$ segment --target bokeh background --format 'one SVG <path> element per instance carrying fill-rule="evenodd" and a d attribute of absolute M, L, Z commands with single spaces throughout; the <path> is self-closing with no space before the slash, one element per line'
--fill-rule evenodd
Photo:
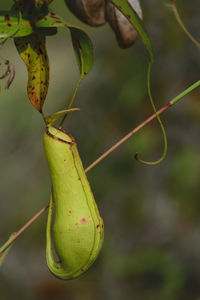
<path fill-rule="evenodd" d="M 100 256 L 89 271 L 77 280 L 71 281 L 61 281 L 53 277 L 46 266 L 45 255 L 45 232 L 47 211 L 17 239 L 1 269 L 0 278 L 0 298 L 8 300 L 15 299 L 28 300 L 122 300 L 200 300 L 200 294 L 200 117 L 199 88 L 162 115 L 168 138 L 169 147 L 167 157 L 164 162 L 155 167 L 144 166 L 134 161 L 134 154 L 137 150 L 143 159 L 152 160 L 159 158 L 163 148 L 163 141 L 161 131 L 156 121 L 145 127 L 110 156 L 88 173 L 88 177 L 105 224 L 105 241 Z M 142 42 L 138 39 L 134 46 L 127 50 L 119 50 L 113 33 L 108 25 L 97 28 L 92 28 L 81 23 L 69 12 L 63 1 L 54 0 L 50 6 L 70 23 L 81 26 L 90 36 L 94 44 L 95 60 L 93 69 L 81 85 L 74 105 L 82 110 L 69 115 L 64 128 L 76 137 L 85 168 L 119 139 L 150 115 L 152 111 L 147 95 L 146 82 L 147 56 Z M 2 245 L 7 239 L 10 233 L 17 230 L 34 214 L 48 202 L 51 186 L 47 164 L 44 154 L 42 141 L 44 130 L 44 125 L 40 115 L 32 107 L 26 95 L 27 71 L 11 40 L 0 49 L 1 57 L 7 58 L 16 66 L 16 79 L 8 91 L 3 90 L 5 82 L 1 82 L 0 103 L 0 240 Z M 147 0 L 142 2 L 145 23 L 152 42 L 155 58 L 151 81 L 152 91 L 157 107 L 161 107 L 191 84 L 199 79 L 200 66 L 199 51 L 184 34 L 178 25 L 167 1 Z M 51 72 L 49 91 L 45 106 L 45 113 L 49 114 L 64 108 L 69 101 L 79 77 L 69 33 L 61 28 L 56 36 L 47 38 Z M 177 0 L 179 11 L 186 25 L 196 38 L 200 40 L 199 19 L 200 5 L 199 0 Z M 9 9 L 12 1 L 0 1 L 0 10 Z"/>

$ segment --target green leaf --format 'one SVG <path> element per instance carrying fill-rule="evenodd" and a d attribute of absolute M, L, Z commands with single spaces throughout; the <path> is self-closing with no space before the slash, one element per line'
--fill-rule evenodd
<path fill-rule="evenodd" d="M 68 109 L 60 111 L 57 112 L 44 118 L 45 122 L 48 127 L 51 126 L 52 126 L 53 123 L 61 117 L 65 116 L 66 115 L 70 112 L 78 111 L 81 109 L 77 108 L 71 108 L 73 109 Z"/>
<path fill-rule="evenodd" d="M 153 61 L 153 55 L 151 43 L 147 32 L 142 21 L 137 14 L 129 4 L 126 0 L 108 0 L 114 5 L 121 11 L 124 16 L 128 19 L 130 23 L 132 23 L 134 27 L 135 27 L 143 41 L 146 47 L 149 54 L 150 60 Z"/>
<path fill-rule="evenodd" d="M 91 70 L 93 63 L 94 58 L 93 47 L 92 43 L 88 35 L 82 30 L 76 27 L 67 24 L 64 19 L 59 16 L 53 12 L 49 12 L 46 16 L 35 24 L 35 26 L 40 28 L 53 27 L 66 27 L 70 30 L 71 34 L 72 42 L 75 53 L 76 56 L 79 69 L 81 78 L 82 78 Z"/>
<path fill-rule="evenodd" d="M 92 67 L 94 59 L 93 46 L 91 41 L 87 34 L 85 32 L 78 28 L 70 25 L 68 27 L 71 33 L 71 35 L 73 46 L 77 60 L 78 65 L 81 77 L 83 78 L 84 76 L 88 74 Z"/>
<path fill-rule="evenodd" d="M 49 62 L 47 53 L 46 48 L 45 37 L 39 35 L 35 34 L 30 35 L 26 37 L 19 38 L 15 38 L 15 44 L 18 51 L 21 57 L 26 65 L 28 72 L 28 81 L 27 90 L 29 98 L 33 106 L 40 112 L 42 112 L 42 108 L 47 94 L 49 83 Z"/>
<path fill-rule="evenodd" d="M 32 29 L 31 25 L 27 19 L 22 18 L 21 17 L 19 21 L 19 14 L 18 12 L 8 11 L 0 11 L 0 39 L 5 39 L 13 36 L 17 37 L 21 37 L 26 36 L 32 33 Z"/>

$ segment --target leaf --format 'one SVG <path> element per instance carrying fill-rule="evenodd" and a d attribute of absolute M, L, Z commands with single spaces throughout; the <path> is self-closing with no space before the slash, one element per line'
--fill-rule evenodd
<path fill-rule="evenodd" d="M 112 3 L 118 8 L 129 21 L 129 22 L 133 24 L 133 25 L 136 29 L 141 37 L 146 47 L 149 54 L 150 60 L 153 61 L 153 55 L 151 43 L 147 32 L 142 21 L 137 14 L 129 4 L 127 1 L 123 0 L 108 0 Z"/>
<path fill-rule="evenodd" d="M 66 27 L 70 30 L 71 34 L 72 42 L 76 57 L 81 77 L 82 78 L 91 70 L 93 63 L 94 58 L 93 47 L 92 43 L 88 35 L 82 30 L 77 27 L 72 26 L 67 24 L 63 18 L 53 12 L 49 12 L 44 18 L 35 23 L 35 26 L 40 28 L 53 27 Z"/>
<path fill-rule="evenodd" d="M 91 41 L 87 34 L 79 28 L 71 26 L 68 26 L 69 30 L 71 31 L 71 35 L 73 46 L 77 60 L 78 65 L 81 77 L 82 78 L 89 73 L 93 65 L 94 57 L 93 46 Z"/>
<path fill-rule="evenodd" d="M 35 23 L 35 26 L 38 27 L 68 27 L 68 25 L 63 18 L 58 15 L 57 14 L 53 12 L 49 12 L 47 15 Z"/>
<path fill-rule="evenodd" d="M 70 109 L 59 111 L 55 113 L 44 118 L 45 120 L 45 122 L 48 127 L 51 126 L 52 126 L 53 123 L 61 117 L 62 117 L 68 114 L 70 112 L 77 111 L 81 110 L 78 108 L 74 108 Z"/>
<path fill-rule="evenodd" d="M 45 37 L 39 35 L 35 34 L 30 35 L 26 37 L 19 38 L 15 38 L 15 44 L 18 51 L 21 57 L 26 65 L 28 72 L 28 81 L 27 90 L 29 98 L 33 106 L 40 112 L 42 112 L 42 108 L 47 94 L 49 83 L 49 62 L 47 53 L 46 48 Z"/>
<path fill-rule="evenodd" d="M 0 11 L 0 39 L 5 39 L 13 36 L 17 37 L 21 37 L 26 36 L 32 33 L 32 29 L 31 25 L 27 19 L 21 18 L 20 19 L 20 24 L 19 21 L 19 14 L 18 12 L 8 11 Z"/>

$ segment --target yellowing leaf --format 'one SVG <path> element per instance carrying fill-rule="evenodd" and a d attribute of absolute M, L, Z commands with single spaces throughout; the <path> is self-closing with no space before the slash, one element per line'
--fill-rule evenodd
<path fill-rule="evenodd" d="M 46 51 L 45 36 L 40 36 L 36 34 L 33 34 L 26 37 L 19 38 L 15 38 L 15 44 L 18 51 L 21 57 L 26 65 L 28 72 L 28 81 L 27 90 L 29 98 L 33 106 L 40 112 L 42 112 L 42 108 L 47 94 L 49 82 L 49 63 L 48 56 Z"/>

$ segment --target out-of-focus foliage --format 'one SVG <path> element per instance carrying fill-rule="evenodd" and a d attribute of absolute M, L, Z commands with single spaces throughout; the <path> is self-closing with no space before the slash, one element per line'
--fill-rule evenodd
<path fill-rule="evenodd" d="M 87 174 L 105 223 L 105 240 L 102 252 L 92 268 L 83 276 L 76 280 L 68 282 L 56 280 L 48 271 L 45 260 L 45 237 L 46 213 L 41 217 L 17 240 L 8 255 L 1 270 L 0 279 L 1 298 L 8 300 L 16 298 L 34 300 L 80 300 L 119 300 L 123 299 L 146 300 L 198 300 L 200 296 L 200 189 L 199 181 L 200 165 L 200 118 L 199 89 L 161 116 L 167 130 L 169 149 L 167 158 L 161 165 L 154 167 L 143 166 L 134 161 L 134 153 L 138 150 L 142 159 L 156 159 L 162 151 L 162 136 L 155 120 Z M 81 107 L 81 111 L 69 115 L 65 124 L 65 129 L 76 137 L 83 162 L 86 167 L 116 141 L 152 113 L 147 96 L 145 76 L 148 59 L 142 43 L 139 39 L 134 46 L 127 50 L 120 50 L 109 27 L 91 28 L 79 22 L 66 8 L 63 1 L 54 1 L 51 6 L 70 23 L 81 26 L 90 36 L 94 43 L 95 57 L 94 67 L 81 84 L 74 106 Z M 0 105 L 0 177 L 0 239 L 2 243 L 8 238 L 9 234 L 20 227 L 48 201 L 51 188 L 47 166 L 44 156 L 42 141 L 44 125 L 39 114 L 31 106 L 26 96 L 27 71 L 10 40 L 1 49 L 1 56 L 12 61 L 16 68 L 16 78 L 10 90 L 5 92 L 1 82 Z M 187 38 L 177 24 L 167 1 L 158 1 L 151 0 L 142 2 L 145 23 L 151 39 L 155 56 L 155 62 L 152 74 L 152 93 L 159 108 L 199 78 L 200 65 L 199 51 Z M 50 88 L 44 108 L 46 115 L 62 109 L 65 103 L 70 100 L 79 77 L 79 71 L 76 64 L 70 39 L 65 30 L 59 29 L 59 35 L 47 38 L 50 62 Z M 199 38 L 199 0 L 188 1 L 178 0 L 177 4 L 185 23 L 195 36 Z M 0 9 L 8 9 L 12 1 L 5 1 Z M 2 63 L 0 72 L 4 72 Z"/>

